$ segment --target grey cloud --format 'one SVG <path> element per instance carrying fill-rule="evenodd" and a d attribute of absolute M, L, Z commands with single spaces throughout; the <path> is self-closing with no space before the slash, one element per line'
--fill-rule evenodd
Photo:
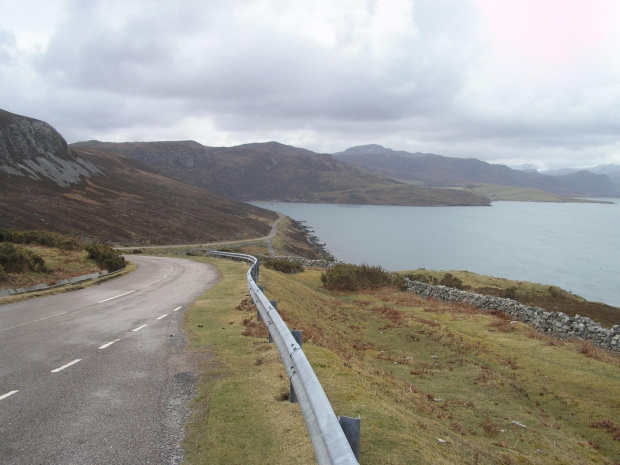
<path fill-rule="evenodd" d="M 273 139 L 288 143 L 303 142 L 308 149 L 337 152 L 349 146 L 376 142 L 397 149 L 493 159 L 516 158 L 525 152 L 533 157 L 579 157 L 586 151 L 598 158 L 610 153 L 618 136 L 620 92 L 611 85 L 604 89 L 582 89 L 567 78 L 568 100 L 561 89 L 555 92 L 551 83 L 534 90 L 523 84 L 523 93 L 532 97 L 524 103 L 517 96 L 485 91 L 494 83 L 492 72 L 475 74 L 485 56 L 477 27 L 478 17 L 474 2 L 457 0 L 412 0 L 412 23 L 408 29 L 369 33 L 379 2 L 351 3 L 358 10 L 336 14 L 331 20 L 333 36 L 319 40 L 296 9 L 302 7 L 287 0 L 239 1 L 108 1 L 88 2 L 73 0 L 45 50 L 15 59 L 13 32 L 0 29 L 0 83 L 4 85 L 4 101 L 17 104 L 9 109 L 52 122 L 68 139 L 132 137 L 136 139 L 195 138 L 209 146 L 208 133 L 241 143 Z M 472 86 L 472 75 L 482 82 Z"/>
<path fill-rule="evenodd" d="M 465 60 L 460 56 L 469 52 L 452 53 L 463 40 L 456 28 L 438 36 L 427 25 L 418 36 L 405 37 L 398 45 L 402 52 L 378 65 L 361 53 L 351 59 L 339 48 L 328 49 L 305 37 L 285 35 L 276 27 L 270 27 L 270 17 L 225 22 L 225 18 L 234 18 L 235 3 L 185 2 L 186 10 L 153 10 L 142 16 L 130 17 L 112 29 L 98 16 L 102 13 L 91 7 L 77 7 L 58 32 L 38 64 L 39 71 L 61 86 L 81 88 L 85 91 L 102 90 L 132 98 L 141 97 L 187 100 L 188 107 L 201 107 L 231 115 L 246 113 L 296 119 L 313 118 L 362 121 L 393 120 L 412 115 L 445 111 L 463 83 Z M 345 32 L 341 37 L 343 48 L 351 39 Z M 424 8 L 421 9 L 417 23 L 425 23 Z M 431 60 L 426 56 L 429 49 L 438 53 Z"/>

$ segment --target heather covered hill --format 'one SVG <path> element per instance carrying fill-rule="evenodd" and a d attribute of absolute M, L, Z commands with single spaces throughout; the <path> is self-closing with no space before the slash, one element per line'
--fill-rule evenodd
<path fill-rule="evenodd" d="M 242 201 L 259 200 L 300 201 L 312 203 L 383 204 L 402 205 L 488 205 L 488 200 L 477 194 L 456 190 L 419 188 L 374 174 L 366 170 L 338 160 L 331 156 L 274 142 L 248 144 L 232 147 L 207 147 L 193 141 L 114 143 L 91 141 L 72 144 L 73 148 L 92 149 L 121 154 L 148 163 L 167 176 L 198 187 L 206 188 L 220 195 Z"/>
<path fill-rule="evenodd" d="M 43 229 L 127 245 L 202 242 L 259 237 L 269 233 L 271 224 L 278 216 L 273 212 L 223 198 L 205 190 L 165 177 L 143 163 L 121 156 L 88 149 L 70 149 L 61 135 L 48 124 L 2 111 L 0 121 L 0 227 L 15 229 Z"/>

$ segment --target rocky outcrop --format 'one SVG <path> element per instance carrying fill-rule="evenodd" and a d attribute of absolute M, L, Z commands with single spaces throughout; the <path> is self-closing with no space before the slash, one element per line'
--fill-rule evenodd
<path fill-rule="evenodd" d="M 88 178 L 92 175 L 102 175 L 101 171 L 91 163 L 75 155 L 72 151 L 63 137 L 51 126 L 45 122 L 0 110 L 0 170 L 10 175 L 25 176 L 37 180 L 47 178 L 63 188 L 77 183 L 84 177 Z"/>
<path fill-rule="evenodd" d="M 498 310 L 504 312 L 521 321 L 528 323 L 540 331 L 561 338 L 578 338 L 589 341 L 602 348 L 614 351 L 620 352 L 620 325 L 616 325 L 609 329 L 603 327 L 598 323 L 587 317 L 576 315 L 571 317 L 561 312 L 549 312 L 539 307 L 526 306 L 514 300 L 506 298 L 477 294 L 443 286 L 437 286 L 406 279 L 406 287 L 409 292 L 414 292 L 423 297 L 437 299 L 450 302 L 461 302 L 469 304 L 484 310 Z"/>

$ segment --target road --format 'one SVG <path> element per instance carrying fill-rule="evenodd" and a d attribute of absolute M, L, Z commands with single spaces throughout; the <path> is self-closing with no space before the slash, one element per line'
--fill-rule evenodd
<path fill-rule="evenodd" d="M 252 239 L 247 239 L 227 241 L 222 241 L 206 243 L 182 244 L 166 245 L 144 246 L 118 247 L 114 248 L 121 251 L 125 250 L 142 249 L 164 249 L 179 248 L 183 247 L 188 248 L 211 247 L 227 245 L 232 245 L 249 244 L 266 241 L 271 255 L 276 256 L 271 245 L 271 241 L 277 233 L 278 224 L 286 217 L 278 212 L 278 217 L 273 223 L 269 234 L 265 236 Z"/>
<path fill-rule="evenodd" d="M 272 242 L 273 236 L 274 238 L 277 233 L 277 229 L 280 222 L 284 217 L 281 213 L 278 213 L 278 218 L 273 224 L 270 232 L 268 236 L 266 236 L 268 248 L 269 252 L 271 256 L 276 256 L 276 255 L 272 247 Z"/>
<path fill-rule="evenodd" d="M 180 463 L 184 403 L 193 396 L 193 373 L 183 362 L 185 338 L 181 328 L 184 311 L 195 298 L 217 283 L 218 276 L 214 266 L 182 259 L 132 256 L 131 260 L 138 264 L 138 269 L 129 275 L 78 291 L 30 300 L 0 307 L 0 464 L 15 464 L 163 464 Z"/>

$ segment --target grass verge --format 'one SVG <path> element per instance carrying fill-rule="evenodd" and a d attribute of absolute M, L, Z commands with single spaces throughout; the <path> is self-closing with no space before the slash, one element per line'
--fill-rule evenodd
<path fill-rule="evenodd" d="M 199 298 L 186 314 L 185 326 L 192 348 L 202 355 L 199 368 L 201 375 L 198 384 L 198 394 L 193 403 L 194 416 L 188 425 L 185 442 L 186 460 L 188 464 L 229 464 L 233 463 L 306 464 L 316 463 L 303 418 L 298 405 L 289 403 L 287 399 L 289 381 L 276 348 L 267 342 L 267 332 L 256 320 L 256 308 L 243 302 L 248 294 L 245 279 L 247 264 L 207 259 L 218 266 L 221 280 L 218 286 Z"/>

